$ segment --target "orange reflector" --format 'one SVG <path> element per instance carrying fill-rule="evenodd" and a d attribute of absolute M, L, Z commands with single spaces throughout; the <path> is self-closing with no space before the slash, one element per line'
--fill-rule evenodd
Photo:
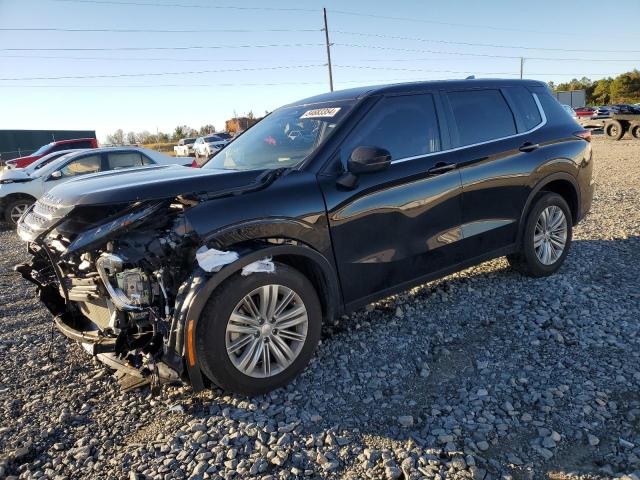
<path fill-rule="evenodd" d="M 187 327 L 187 350 L 189 365 L 193 368 L 195 365 L 195 351 L 193 343 L 193 336 L 194 320 L 189 320 Z"/>
<path fill-rule="evenodd" d="M 592 134 L 591 130 L 581 130 L 583 131 L 574 132 L 574 135 L 587 141 L 587 142 L 591 142 Z"/>

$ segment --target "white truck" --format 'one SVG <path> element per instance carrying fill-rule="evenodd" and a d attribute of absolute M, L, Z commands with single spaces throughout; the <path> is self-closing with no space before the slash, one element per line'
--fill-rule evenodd
<path fill-rule="evenodd" d="M 175 156 L 180 157 L 188 157 L 192 156 L 193 152 L 193 145 L 197 138 L 184 138 L 179 140 L 178 145 L 174 146 Z"/>

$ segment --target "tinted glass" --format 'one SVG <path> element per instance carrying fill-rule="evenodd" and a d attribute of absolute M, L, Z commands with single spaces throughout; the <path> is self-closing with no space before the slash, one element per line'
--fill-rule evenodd
<path fill-rule="evenodd" d="M 75 160 L 69 163 L 60 169 L 63 177 L 69 177 L 73 176 L 99 172 L 101 168 L 101 155 L 92 155 Z"/>
<path fill-rule="evenodd" d="M 297 165 L 314 152 L 335 129 L 339 122 L 348 113 L 352 102 L 334 102 L 321 104 L 292 106 L 280 108 L 267 116 L 217 153 L 203 168 L 208 169 L 222 169 L 245 170 L 285 168 Z"/>
<path fill-rule="evenodd" d="M 342 158 L 344 162 L 349 158 L 354 149 L 360 146 L 373 146 L 383 148 L 390 152 L 392 160 L 396 160 L 435 152 L 441 149 L 438 121 L 432 94 L 414 95 L 385 97 L 377 103 L 357 127 L 345 144 L 342 150 Z"/>
<path fill-rule="evenodd" d="M 110 169 L 116 169 L 129 168 L 143 165 L 143 160 L 141 154 L 137 152 L 115 152 L 111 153 L 108 153 L 108 160 Z"/>
<path fill-rule="evenodd" d="M 528 131 L 540 124 L 542 120 L 539 110 L 531 92 L 525 87 L 518 86 L 505 89 L 505 92 L 516 111 L 516 113 L 522 124 L 519 129 L 521 131 Z"/>
<path fill-rule="evenodd" d="M 505 99 L 499 90 L 469 90 L 465 91 L 448 92 L 448 96 L 458 130 L 460 145 L 469 145 L 516 134 L 516 128 L 513 115 Z"/>

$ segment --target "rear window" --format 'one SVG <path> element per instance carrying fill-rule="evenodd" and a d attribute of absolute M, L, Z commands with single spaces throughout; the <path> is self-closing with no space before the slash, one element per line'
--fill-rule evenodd
<path fill-rule="evenodd" d="M 448 92 L 447 95 L 458 130 L 460 146 L 475 144 L 516 134 L 516 127 L 514 117 L 505 99 L 500 91 L 496 89 L 489 89 L 485 90 L 473 90 Z"/>
<path fill-rule="evenodd" d="M 515 110 L 517 121 L 518 119 L 518 131 L 523 132 L 533 129 L 542 122 L 540 112 L 532 94 L 527 88 L 520 86 L 506 88 L 504 91 Z"/>

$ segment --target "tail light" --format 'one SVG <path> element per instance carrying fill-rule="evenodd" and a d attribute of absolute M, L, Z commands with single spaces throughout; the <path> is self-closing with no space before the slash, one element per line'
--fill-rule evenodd
<path fill-rule="evenodd" d="M 591 130 L 585 130 L 587 129 L 575 132 L 574 131 L 574 136 L 581 138 L 587 142 L 591 142 L 592 135 Z"/>

